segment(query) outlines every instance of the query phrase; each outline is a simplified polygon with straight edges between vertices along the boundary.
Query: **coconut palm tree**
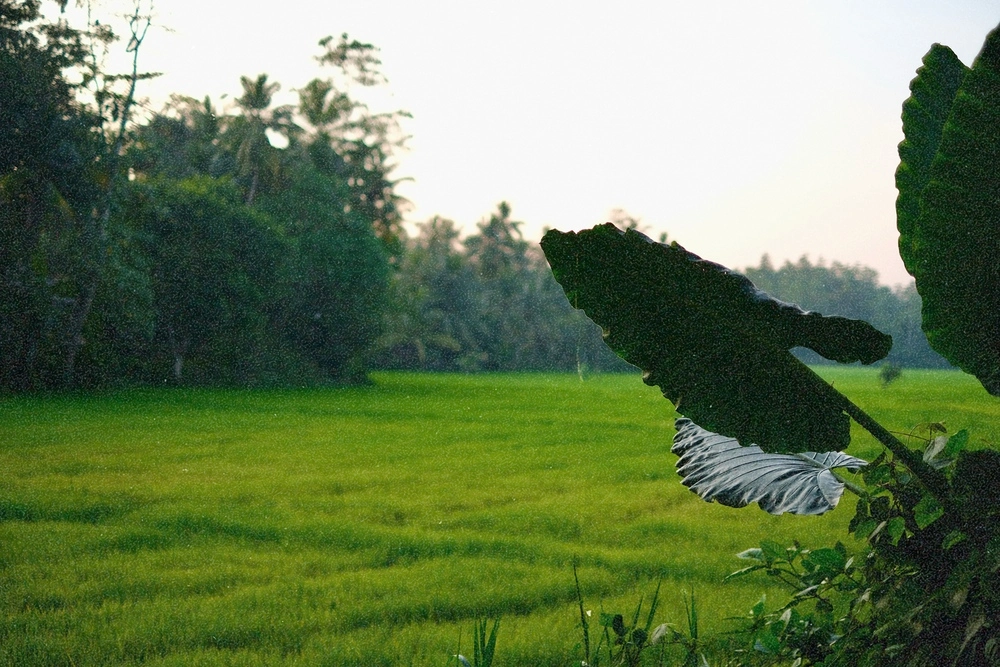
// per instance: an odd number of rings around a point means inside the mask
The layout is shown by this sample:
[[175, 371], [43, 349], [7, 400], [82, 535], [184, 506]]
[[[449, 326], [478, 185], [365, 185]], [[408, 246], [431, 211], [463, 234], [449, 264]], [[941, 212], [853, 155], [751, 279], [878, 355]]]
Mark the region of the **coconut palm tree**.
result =
[[271, 144], [267, 134], [269, 130], [291, 139], [297, 129], [292, 119], [292, 106], [271, 107], [273, 96], [281, 87], [277, 82], [268, 82], [268, 74], [260, 74], [254, 79], [244, 76], [240, 78], [244, 94], [235, 101], [242, 114], [232, 118], [229, 130], [234, 138], [238, 175], [249, 179], [245, 199], [246, 205], [252, 205], [259, 189], [262, 172], [277, 172], [279, 163], [277, 150]]

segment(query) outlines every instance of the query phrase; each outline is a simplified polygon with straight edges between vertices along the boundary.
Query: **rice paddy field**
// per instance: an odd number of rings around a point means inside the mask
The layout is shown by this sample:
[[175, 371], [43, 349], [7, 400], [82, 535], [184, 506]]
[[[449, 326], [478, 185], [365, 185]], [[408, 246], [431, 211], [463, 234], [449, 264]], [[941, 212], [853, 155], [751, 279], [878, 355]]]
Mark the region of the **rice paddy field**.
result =
[[[587, 609], [628, 614], [662, 582], [657, 620], [683, 627], [685, 594], [696, 593], [702, 633], [721, 637], [765, 592], [776, 607], [786, 596], [763, 578], [722, 579], [742, 564], [733, 555], [766, 539], [820, 546], [840, 541], [857, 548], [846, 532], [853, 499], [825, 517], [770, 516], [753, 507], [739, 510], [704, 503], [678, 483], [670, 451], [674, 414], [669, 403], [634, 375], [446, 375], [383, 373], [367, 387], [288, 390], [139, 390], [100, 394], [0, 398], [0, 665], [445, 665], [459, 650], [469, 656], [475, 619], [501, 617], [495, 665], [579, 665], [583, 656], [573, 566], [575, 562]], [[1000, 443], [1000, 404], [961, 372], [906, 370], [898, 381], [882, 389], [875, 368], [818, 368], [818, 372], [890, 429], [905, 431], [922, 422], [943, 421], [952, 431], [967, 427], [977, 448]], [[870, 458], [879, 450], [873, 439], [857, 429], [850, 453]]]

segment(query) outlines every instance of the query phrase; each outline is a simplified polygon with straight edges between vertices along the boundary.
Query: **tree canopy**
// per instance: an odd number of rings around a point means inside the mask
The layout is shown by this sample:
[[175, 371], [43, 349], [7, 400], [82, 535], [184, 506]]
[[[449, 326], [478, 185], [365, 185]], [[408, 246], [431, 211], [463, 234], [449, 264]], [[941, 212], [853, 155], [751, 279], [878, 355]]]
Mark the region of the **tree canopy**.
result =
[[[350, 84], [372, 86], [382, 81], [374, 47], [347, 38], [322, 40], [319, 60], [337, 71], [337, 77], [307, 83], [298, 106], [273, 106], [278, 85], [265, 74], [241, 77], [243, 93], [228, 110], [177, 94], [164, 109], [142, 120], [131, 114], [136, 84], [148, 76], [137, 69], [123, 75], [102, 71], [96, 49], [120, 45], [115, 34], [97, 20], [81, 29], [42, 17], [39, 2], [3, 3], [0, 22], [0, 223], [4, 242], [0, 251], [0, 352], [3, 358], [0, 389], [13, 390], [158, 382], [247, 384], [359, 380], [381, 331], [391, 260], [399, 252], [400, 198], [394, 195], [390, 155], [402, 142], [396, 130], [403, 113], [373, 114], [350, 96]], [[127, 49], [138, 56], [148, 23], [137, 5]], [[288, 143], [279, 149], [270, 139], [277, 133]]]
[[[478, 221], [434, 218], [404, 229], [405, 200], [396, 192], [395, 157], [406, 144], [406, 111], [374, 112], [360, 101], [358, 91], [385, 83], [377, 47], [342, 34], [321, 39], [316, 56], [321, 75], [296, 86], [296, 104], [274, 104], [282, 84], [263, 72], [240, 77], [241, 94], [232, 102], [175, 94], [161, 109], [139, 118], [134, 112], [135, 92], [149, 76], [138, 67], [148, 18], [137, 8], [122, 39], [98, 20], [81, 28], [43, 18], [40, 1], [0, 2], [0, 340], [0, 387], [2, 391], [137, 384], [291, 384], [363, 380], [371, 367], [459, 371], [519, 370], [620, 371], [632, 368], [603, 345], [599, 328], [567, 304], [538, 247], [505, 201]], [[920, 297], [910, 288], [894, 291], [878, 285], [873, 271], [853, 267], [788, 264], [777, 270], [765, 262], [747, 272], [763, 291], [835, 315], [869, 319], [897, 341], [888, 359], [906, 365], [941, 365], [919, 332]], [[106, 48], [129, 49], [135, 59], [130, 73], [104, 72], [98, 53]], [[624, 227], [637, 228], [640, 221], [617, 209], [610, 216]]]

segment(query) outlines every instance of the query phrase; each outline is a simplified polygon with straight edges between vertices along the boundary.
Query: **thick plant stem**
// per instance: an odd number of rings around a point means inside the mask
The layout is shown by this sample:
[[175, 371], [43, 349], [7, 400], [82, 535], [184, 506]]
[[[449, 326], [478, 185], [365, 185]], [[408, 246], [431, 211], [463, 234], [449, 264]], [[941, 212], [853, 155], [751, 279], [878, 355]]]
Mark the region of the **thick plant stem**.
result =
[[846, 489], [850, 491], [856, 496], [860, 498], [867, 498], [870, 494], [863, 488], [852, 482], [831, 469], [830, 473], [845, 486]]
[[942, 472], [926, 463], [921, 455], [913, 451], [849, 399], [813, 371], [814, 379], [850, 417], [873, 436], [894, 455], [896, 459], [903, 463], [931, 495], [949, 512], [955, 509], [951, 500], [950, 484]]
[[938, 501], [943, 508], [950, 509], [950, 488], [947, 480], [943, 473], [926, 463], [920, 455], [909, 448], [880, 424], [847, 398], [842, 396], [845, 412], [889, 450], [894, 456], [908, 468], [921, 483]]

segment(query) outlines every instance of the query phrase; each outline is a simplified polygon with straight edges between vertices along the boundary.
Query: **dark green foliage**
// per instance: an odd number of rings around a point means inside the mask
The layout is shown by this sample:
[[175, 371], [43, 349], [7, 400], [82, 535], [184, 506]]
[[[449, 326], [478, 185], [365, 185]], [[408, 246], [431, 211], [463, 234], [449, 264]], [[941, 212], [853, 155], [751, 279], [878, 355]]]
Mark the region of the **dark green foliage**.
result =
[[[157, 322], [150, 262], [147, 252], [149, 236], [143, 228], [141, 219], [114, 216], [108, 223], [107, 258], [91, 312], [83, 330], [87, 344], [83, 346], [77, 368], [76, 383], [82, 387], [118, 386], [151, 379], [149, 363]], [[133, 193], [124, 192], [117, 203], [127, 202]]]
[[75, 101], [75, 86], [62, 75], [65, 68], [81, 64], [85, 55], [80, 34], [62, 25], [39, 22], [39, 2], [0, 2], [0, 220], [0, 389], [24, 389], [57, 386], [62, 382], [67, 339], [67, 327], [87, 277], [96, 271], [92, 253], [96, 241], [87, 224], [89, 211], [97, 204], [100, 190], [91, 168], [98, 149], [94, 136], [94, 119]]
[[[987, 38], [983, 49], [956, 92], [954, 84], [962, 71], [940, 46], [932, 50], [914, 86], [914, 95], [904, 108], [904, 141], [900, 148], [901, 165], [897, 183], [900, 190], [899, 221], [902, 254], [923, 298], [923, 326], [932, 347], [958, 366], [976, 376], [990, 393], [1000, 396], [1000, 265], [995, 261], [1000, 251], [1000, 209], [997, 205], [1000, 179], [996, 166], [1000, 161], [1000, 136], [995, 129], [1000, 125], [1000, 30], [994, 30]], [[934, 108], [932, 123], [916, 111]], [[942, 128], [941, 109], [951, 107]], [[933, 159], [927, 168], [927, 155], [937, 144]]]
[[850, 594], [851, 605], [865, 604], [866, 612], [843, 629], [844, 639], [837, 643], [836, 656], [825, 665], [878, 665], [889, 655], [896, 663], [916, 666], [945, 664], [996, 665], [995, 647], [1000, 638], [1000, 598], [996, 593], [1000, 584], [1000, 564], [995, 553], [999, 542], [995, 473], [999, 455], [991, 451], [960, 452], [950, 441], [963, 440], [960, 433], [952, 436], [948, 444], [957, 460], [951, 476], [953, 491], [963, 510], [958, 514], [944, 513], [915, 482], [907, 470], [883, 458], [875, 462], [863, 475], [872, 495], [860, 499], [851, 530], [859, 537], [867, 537], [871, 546], [860, 573], [865, 589]]
[[843, 545], [809, 551], [796, 544], [786, 549], [768, 540], [738, 555], [752, 563], [729, 577], [761, 571], [790, 587], [792, 595], [786, 605], [767, 612], [763, 600], [751, 610], [749, 623], [743, 628], [749, 635], [750, 653], [762, 658], [764, 664], [785, 664], [787, 660], [801, 659], [803, 664], [851, 667], [896, 664], [920, 667], [945, 664], [982, 666], [995, 665], [1000, 634], [1000, 597], [996, 593], [1000, 580], [998, 513], [1000, 483], [995, 473], [1000, 456], [994, 451], [964, 451], [969, 436], [964, 430], [948, 437], [935, 435], [944, 429], [938, 424], [926, 425], [927, 432], [925, 460], [950, 471], [951, 491], [961, 510], [947, 513], [921, 486], [910, 471], [883, 454], [864, 470], [864, 485], [849, 530], [867, 543], [858, 555], [850, 555]]
[[384, 245], [379, 242], [369, 221], [355, 212], [345, 213], [339, 202], [350, 200], [349, 195], [338, 188], [336, 182], [306, 163], [298, 167], [286, 188], [276, 194], [260, 196], [260, 207], [282, 226], [287, 244], [281, 263], [281, 297], [272, 310], [284, 338], [302, 355], [329, 377], [350, 381], [363, 380], [368, 355], [381, 333], [389, 276], [389, 266]]
[[[418, 225], [416, 234], [408, 238], [393, 275], [385, 330], [376, 363], [385, 368], [475, 371], [485, 369], [519, 370], [628, 371], [632, 368], [602, 343], [600, 328], [571, 306], [536, 245], [523, 242], [518, 229], [519, 223], [496, 213], [483, 220], [479, 233], [463, 238], [457, 223], [437, 217]], [[810, 310], [870, 321], [879, 329], [892, 335], [894, 344], [888, 359], [904, 367], [948, 367], [948, 363], [930, 348], [920, 328], [920, 299], [912, 285], [896, 289], [879, 285], [875, 270], [859, 267], [814, 265], [803, 259], [775, 270], [765, 258], [759, 267], [746, 269], [747, 276], [769, 295]], [[807, 364], [830, 363], [808, 348], [795, 348], [792, 353]]]
[[475, 324], [478, 318], [476, 294], [476, 275], [466, 260], [460, 242], [460, 232], [452, 221], [435, 217], [420, 226], [418, 235], [408, 243], [393, 278], [390, 291], [391, 305], [381, 346], [380, 362], [384, 366], [433, 370], [467, 370], [475, 368], [479, 355]]
[[142, 221], [156, 314], [156, 349], [161, 360], [153, 374], [178, 382], [242, 384], [258, 380], [256, 360], [261, 356], [267, 324], [267, 306], [275, 297], [268, 292], [274, 283], [279, 259], [284, 255], [284, 245], [269, 227], [267, 218], [242, 205], [239, 192], [232, 185], [201, 176], [179, 181], [164, 180], [141, 186], [129, 207], [130, 215]]
[[[124, 180], [118, 157], [133, 95], [119, 90], [148, 75], [113, 76], [97, 71], [95, 51], [115, 42], [114, 35], [96, 20], [80, 32], [64, 21], [49, 22], [39, 15], [38, 2], [0, 3], [0, 164], [0, 343], [0, 390], [24, 390], [76, 386], [98, 375], [94, 368], [82, 369], [80, 361], [102, 357], [120, 342], [100, 338], [107, 329], [113, 338], [138, 338], [149, 333], [148, 301], [138, 257], [129, 230], [112, 222], [111, 211], [120, 194]], [[137, 5], [132, 28], [141, 23]]]
[[[95, 19], [82, 34], [62, 22], [44, 23], [37, 2], [0, 4], [0, 274], [0, 391], [160, 382], [246, 385], [364, 380], [368, 356], [381, 333], [390, 268], [387, 254], [398, 249], [399, 203], [389, 179], [391, 150], [403, 141], [394, 135], [399, 114], [374, 115], [347, 93], [351, 81], [369, 86], [381, 80], [373, 46], [343, 39], [324, 61], [343, 71], [339, 81], [312, 82], [302, 100], [302, 114], [316, 126], [304, 129], [292, 122], [294, 108], [271, 106], [278, 85], [264, 74], [243, 78], [236, 114], [220, 114], [211, 104], [176, 95], [162, 112], [134, 128], [127, 121], [135, 82], [149, 75], [115, 75], [102, 71], [89, 48], [116, 44], [109, 28]], [[289, 142], [285, 149], [271, 144], [275, 132]], [[131, 29], [143, 24], [137, 6]], [[145, 33], [134, 34], [135, 52]]]
[[896, 184], [899, 194], [896, 205], [900, 255], [908, 271], [913, 275], [916, 264], [913, 234], [920, 218], [920, 197], [930, 178], [931, 166], [940, 144], [942, 133], [956, 95], [968, 70], [949, 47], [935, 44], [924, 57], [923, 64], [910, 84], [911, 96], [904, 102], [902, 115], [906, 136], [899, 146], [900, 164], [896, 172]]
[[216, 177], [232, 172], [236, 169], [235, 158], [221, 147], [222, 120], [208, 97], [200, 102], [192, 98], [174, 95], [163, 112], [156, 114], [144, 125], [138, 128], [128, 151], [128, 156], [135, 172], [151, 176], [169, 177], [178, 180], [201, 174]]
[[892, 340], [866, 323], [837, 317], [826, 318], [768, 298], [743, 277], [693, 255], [677, 245], [657, 244], [634, 230], [622, 232], [609, 223], [578, 234], [549, 231], [542, 242], [543, 250], [571, 304], [582, 309], [604, 329], [606, 342], [626, 360], [644, 369], [644, 382], [660, 387], [678, 410], [708, 430], [760, 445], [765, 451], [828, 451], [848, 446], [849, 424], [839, 402], [828, 393], [826, 385], [787, 351], [793, 346], [808, 346], [834, 360], [872, 362], [886, 356]]
[[765, 539], [759, 547], [746, 550], [737, 555], [751, 564], [727, 576], [727, 580], [763, 571], [770, 579], [786, 585], [792, 594], [788, 602], [775, 610], [768, 611], [764, 597], [750, 610], [749, 619], [742, 632], [748, 635], [748, 653], [758, 656], [767, 664], [785, 664], [789, 661], [801, 661], [793, 664], [820, 664], [833, 655], [842, 636], [868, 613], [871, 603], [864, 596], [864, 582], [858, 578], [861, 565], [849, 555], [844, 545], [838, 542], [833, 548], [808, 549], [797, 543], [787, 548]]
[[520, 222], [512, 220], [510, 205], [501, 201], [496, 211], [486, 220], [478, 224], [478, 233], [465, 240], [466, 260], [477, 280], [479, 288], [475, 295], [478, 319], [476, 323], [479, 360], [476, 367], [483, 370], [497, 370], [532, 366], [526, 358], [535, 344], [536, 320], [533, 312], [530, 275], [532, 258], [528, 253], [529, 248], [520, 231]]
[[402, 215], [406, 201], [394, 191], [398, 181], [391, 179], [393, 150], [407, 142], [399, 123], [411, 115], [404, 111], [373, 113], [349, 93], [354, 86], [370, 87], [385, 83], [377, 48], [370, 44], [350, 39], [345, 32], [336, 42], [331, 35], [319, 41], [319, 45], [325, 52], [315, 60], [333, 69], [331, 77], [314, 79], [299, 90], [299, 110], [315, 131], [309, 149], [316, 167], [328, 175], [335, 178], [349, 189], [351, 210], [369, 222], [392, 260], [397, 261], [403, 250], [405, 237]]

